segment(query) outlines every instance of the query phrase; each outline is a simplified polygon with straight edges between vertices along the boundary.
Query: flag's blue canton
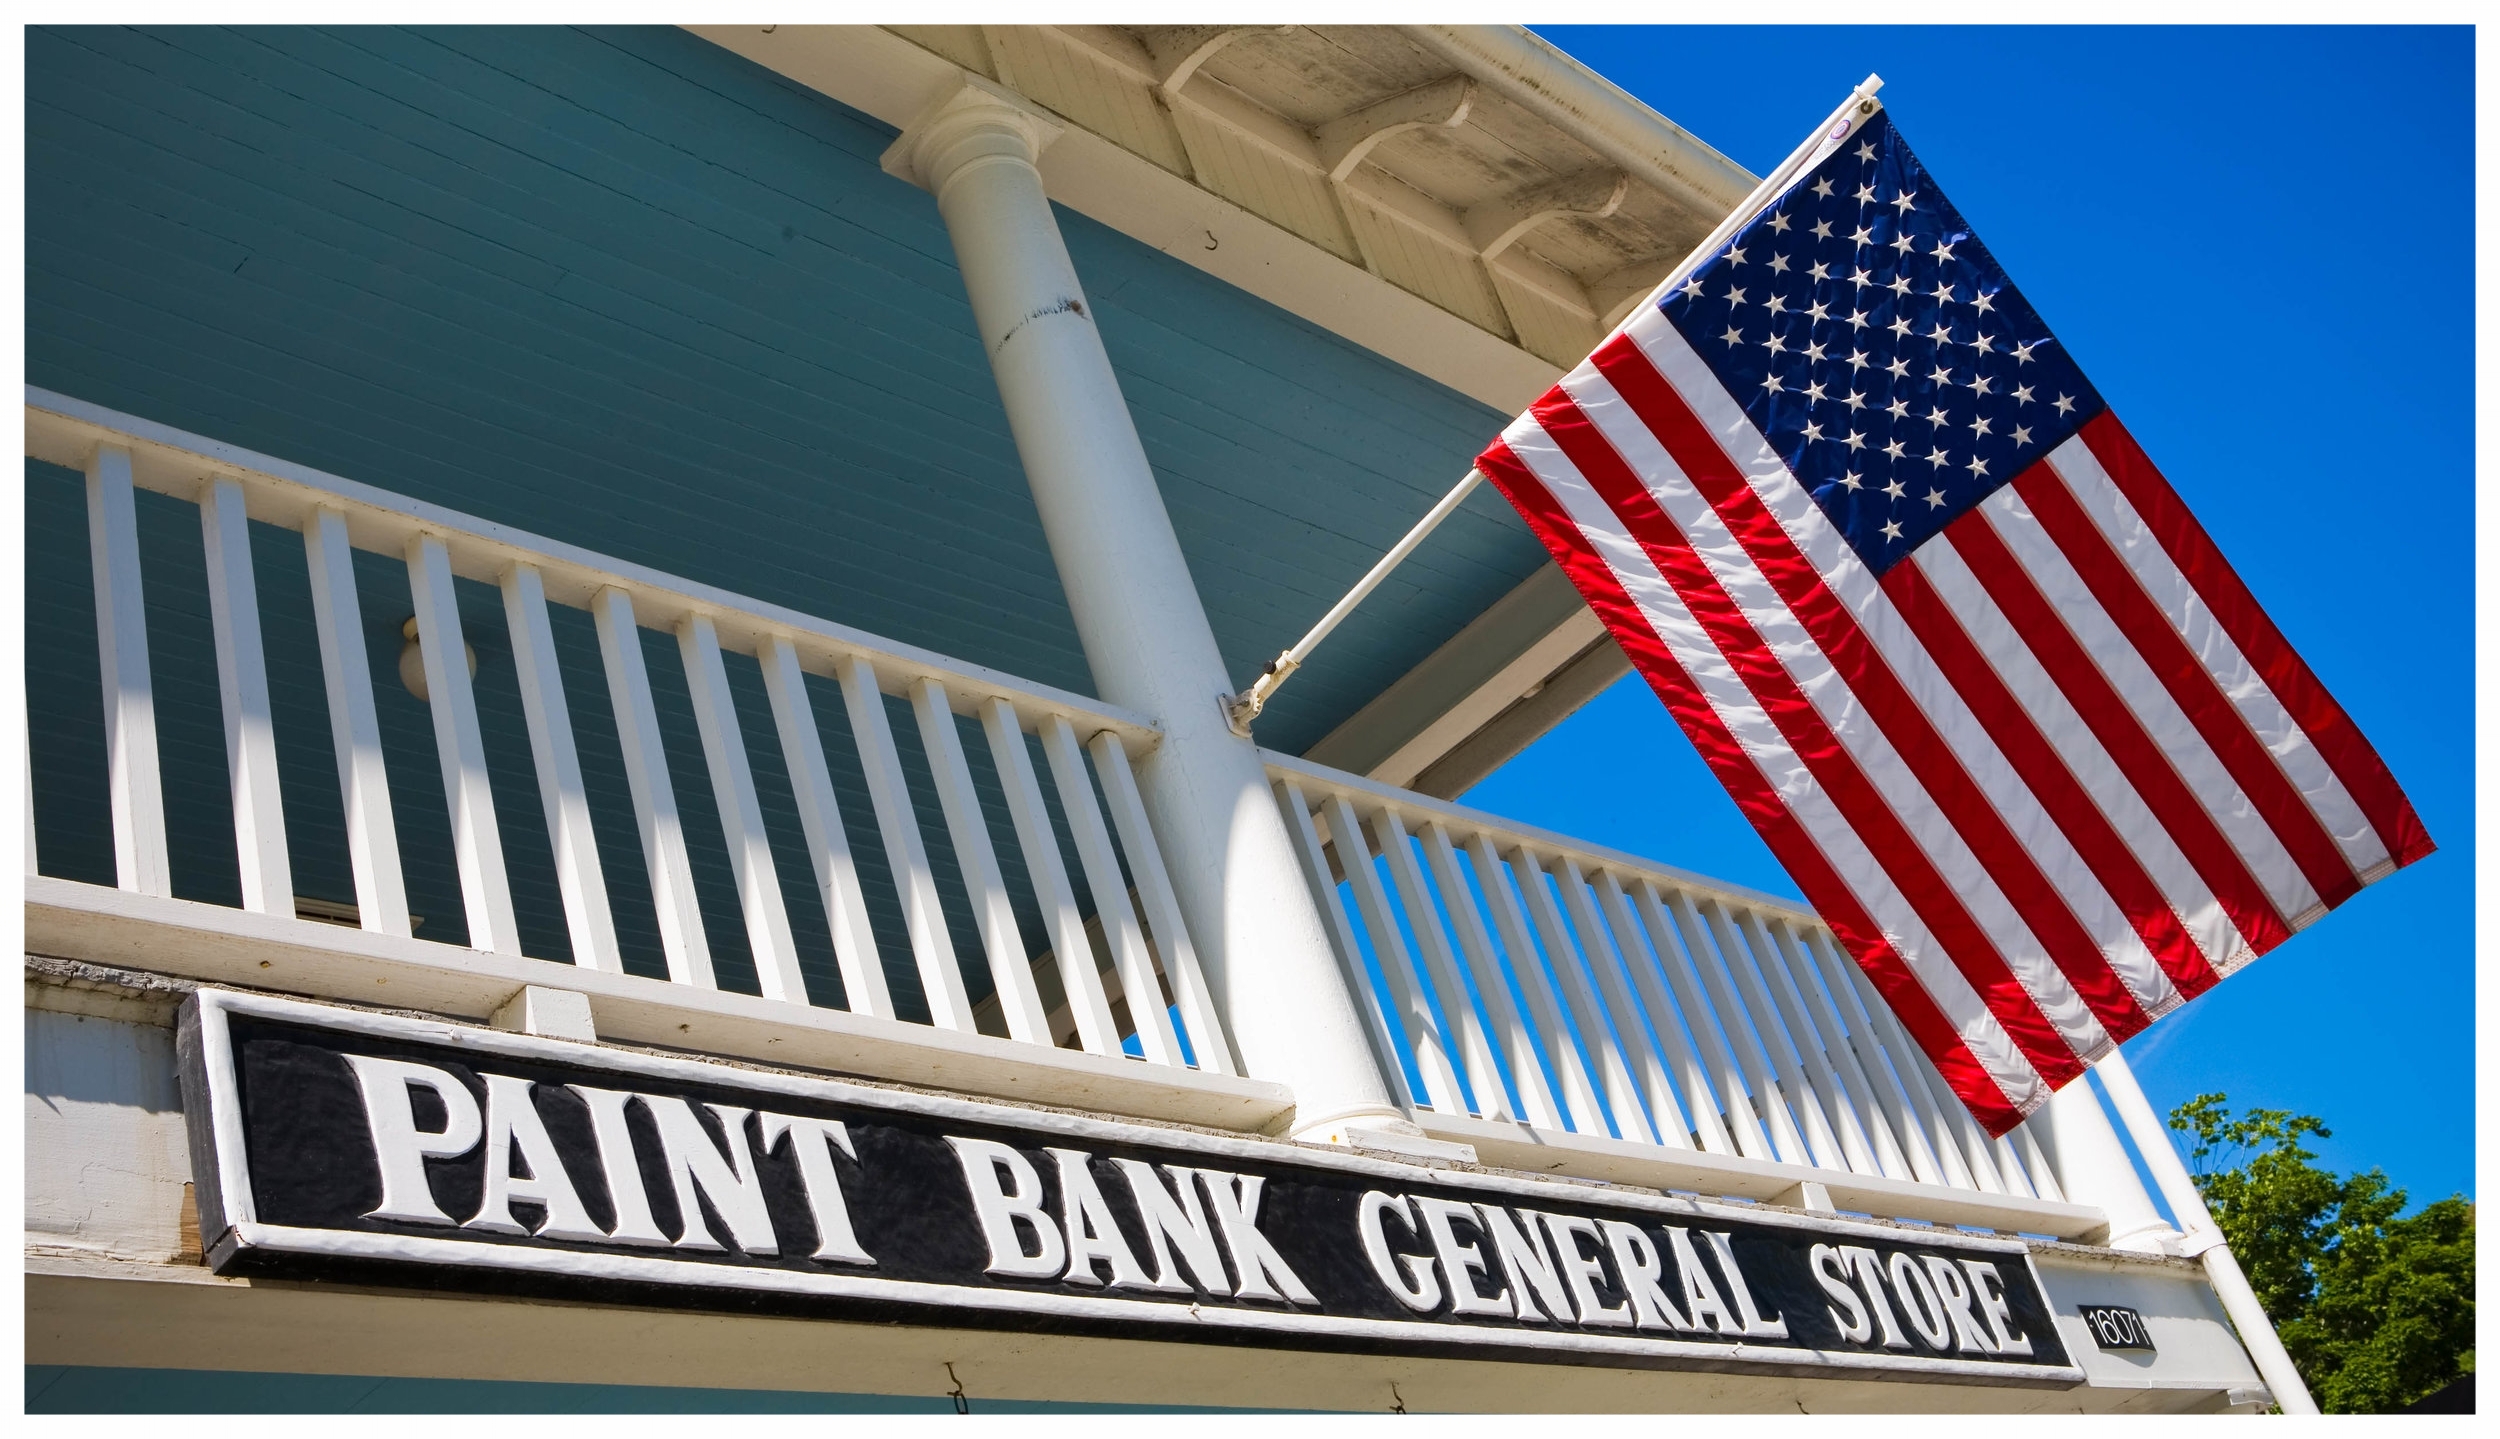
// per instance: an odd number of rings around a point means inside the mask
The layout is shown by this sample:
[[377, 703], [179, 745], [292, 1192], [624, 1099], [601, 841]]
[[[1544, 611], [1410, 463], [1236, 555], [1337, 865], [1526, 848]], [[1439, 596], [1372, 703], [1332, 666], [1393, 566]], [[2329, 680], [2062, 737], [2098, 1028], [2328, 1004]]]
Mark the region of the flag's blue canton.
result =
[[1880, 574], [2074, 433], [2104, 403], [1881, 113], [1762, 213], [1661, 305], [1666, 315], [1711, 368], [1870, 567]]

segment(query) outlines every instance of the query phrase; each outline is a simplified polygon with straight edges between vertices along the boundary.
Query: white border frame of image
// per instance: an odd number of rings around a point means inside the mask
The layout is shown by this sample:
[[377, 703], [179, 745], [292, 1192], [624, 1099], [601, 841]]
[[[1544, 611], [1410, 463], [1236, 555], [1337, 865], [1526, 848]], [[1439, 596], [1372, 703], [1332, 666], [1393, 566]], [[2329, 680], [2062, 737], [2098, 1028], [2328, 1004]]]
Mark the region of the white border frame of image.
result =
[[[632, 1074], [655, 1080], [746, 1089], [842, 1105], [1110, 1143], [1333, 1171], [1403, 1184], [1439, 1186], [1552, 1204], [1557, 1185], [1497, 1175], [1429, 1168], [1353, 1154], [971, 1101], [369, 1012], [205, 986], [195, 993], [200, 1053], [215, 1144], [219, 1216], [203, 1216], [203, 1239], [214, 1248], [224, 1236], [210, 1229], [222, 1219], [243, 1247], [303, 1255], [540, 1272], [571, 1278], [762, 1292], [1197, 1329], [1513, 1351], [1522, 1360], [1549, 1353], [1587, 1364], [1613, 1356], [1738, 1372], [1836, 1371], [1859, 1376], [1949, 1378], [2012, 1387], [2075, 1387], [2086, 1381], [2079, 1366], [1997, 1364], [1971, 1360], [1488, 1328], [1463, 1324], [1390, 1321], [964, 1286], [422, 1237], [264, 1224], [254, 1211], [227, 1017], [236, 1014], [385, 1039]], [[1841, 1219], [1818, 1219], [1676, 1197], [1606, 1189], [1592, 1192], [1610, 1205], [1688, 1219], [1716, 1219], [1901, 1244], [1912, 1238], [1897, 1228]], [[1916, 1234], [1913, 1243], [2020, 1260], [2039, 1294], [2048, 1296], [2025, 1243], [1941, 1229]]]

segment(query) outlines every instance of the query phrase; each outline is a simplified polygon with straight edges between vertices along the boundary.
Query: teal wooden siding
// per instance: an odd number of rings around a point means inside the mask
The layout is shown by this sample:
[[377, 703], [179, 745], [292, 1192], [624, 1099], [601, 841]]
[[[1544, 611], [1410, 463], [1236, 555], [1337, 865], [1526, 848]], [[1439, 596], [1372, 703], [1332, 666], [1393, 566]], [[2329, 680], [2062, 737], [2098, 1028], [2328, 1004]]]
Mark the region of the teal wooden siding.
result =
[[[876, 168], [892, 129], [675, 29], [34, 29], [27, 34], [27, 367], [32, 383], [1075, 691], [1092, 687], [931, 198]], [[1236, 683], [1298, 634], [1458, 475], [1504, 417], [1064, 209], [1061, 221]], [[73, 473], [28, 464], [28, 682], [44, 870], [111, 882], [82, 488]], [[1542, 560], [1499, 501], [1480, 497], [1357, 616], [1262, 722], [1262, 741], [1296, 751], [1318, 738]], [[237, 886], [195, 509], [142, 495], [142, 527], [177, 891], [232, 904]], [[299, 536], [254, 526], [298, 891], [351, 899]], [[413, 905], [429, 939], [463, 937], [428, 718], [394, 678], [407, 577], [394, 557], [359, 555], [359, 577]], [[459, 587], [526, 949], [568, 957], [499, 606], [489, 587]], [[659, 973], [656, 931], [587, 615], [558, 609], [559, 644], [629, 966]], [[723, 983], [752, 990], [752, 973], [673, 645], [645, 635]], [[729, 663], [800, 946], [819, 1001], [840, 993], [755, 665]], [[976, 934], [907, 716], [895, 708], [959, 949], [984, 993]], [[879, 923], [899, 1002], [919, 995], [898, 924]], [[838, 695], [823, 685], [816, 704], [838, 766], [848, 762]], [[881, 854], [861, 844], [864, 879], [884, 920], [895, 914]], [[966, 734], [999, 839], [1011, 833], [976, 732]], [[874, 834], [858, 775], [836, 775], [855, 835]], [[1010, 841], [1003, 845], [1032, 947], [1042, 934]]]

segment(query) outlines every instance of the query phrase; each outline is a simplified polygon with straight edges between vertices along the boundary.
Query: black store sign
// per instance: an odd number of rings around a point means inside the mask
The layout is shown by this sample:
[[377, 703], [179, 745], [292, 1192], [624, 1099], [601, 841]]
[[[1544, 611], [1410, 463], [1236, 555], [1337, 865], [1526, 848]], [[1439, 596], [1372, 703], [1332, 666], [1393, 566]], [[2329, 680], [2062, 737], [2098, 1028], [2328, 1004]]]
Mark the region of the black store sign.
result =
[[1359, 1155], [934, 1097], [233, 993], [204, 990], [184, 1008], [181, 1039], [202, 1232], [215, 1271], [741, 1311], [1358, 1352], [1458, 1355], [1614, 1366], [1915, 1377], [2058, 1386], [2079, 1383], [2021, 1243], [1386, 1162]]

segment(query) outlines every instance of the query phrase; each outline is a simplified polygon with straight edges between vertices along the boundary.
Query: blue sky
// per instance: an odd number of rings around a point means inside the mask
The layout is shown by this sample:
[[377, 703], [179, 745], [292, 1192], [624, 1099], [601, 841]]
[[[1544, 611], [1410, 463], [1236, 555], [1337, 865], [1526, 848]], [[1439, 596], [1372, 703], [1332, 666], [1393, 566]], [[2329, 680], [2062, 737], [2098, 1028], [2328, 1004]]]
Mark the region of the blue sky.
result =
[[[2335, 1168], [2382, 1167], [2419, 1202], [2473, 1187], [2473, 266], [2472, 41], [2469, 29], [1549, 27], [1538, 32], [1757, 174], [1773, 166], [1871, 70], [1902, 133], [2397, 774], [2441, 851], [2376, 886], [2127, 1046], [2132, 1065], [2159, 1108], [2217, 1089], [2238, 1104], [2318, 1113], [2334, 1132], [2318, 1149]], [[1783, 894], [1797, 891], [1646, 688], [1626, 680], [1468, 794], [1467, 804]]]

